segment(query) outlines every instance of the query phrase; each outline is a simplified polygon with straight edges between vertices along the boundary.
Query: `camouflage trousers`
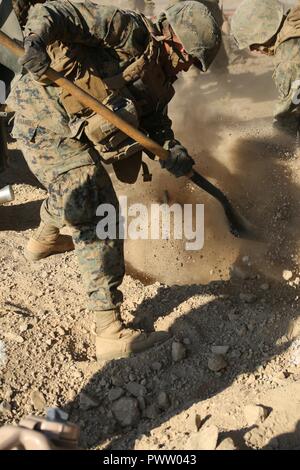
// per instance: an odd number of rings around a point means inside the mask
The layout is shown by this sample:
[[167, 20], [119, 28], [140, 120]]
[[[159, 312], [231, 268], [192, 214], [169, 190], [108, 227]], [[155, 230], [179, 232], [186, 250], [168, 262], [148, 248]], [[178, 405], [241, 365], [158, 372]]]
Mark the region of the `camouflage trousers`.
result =
[[85, 285], [89, 301], [88, 306], [91, 311], [103, 311], [113, 309], [119, 306], [122, 300], [122, 294], [118, 289], [124, 277], [124, 267], [123, 240], [116, 239], [112, 240], [108, 239], [102, 240], [97, 237], [96, 227], [101, 218], [96, 216], [96, 210], [100, 204], [111, 204], [115, 207], [117, 215], [117, 225], [119, 218], [119, 203], [110, 178], [106, 170], [97, 158], [98, 154], [89, 142], [84, 142], [71, 138], [61, 138], [42, 128], [27, 128], [27, 132], [20, 132], [20, 125], [19, 130], [12, 135], [17, 138], [27, 163], [31, 170], [37, 178], [47, 189], [48, 195], [41, 208], [41, 220], [46, 223], [59, 228], [67, 225], [71, 232], [83, 281]]

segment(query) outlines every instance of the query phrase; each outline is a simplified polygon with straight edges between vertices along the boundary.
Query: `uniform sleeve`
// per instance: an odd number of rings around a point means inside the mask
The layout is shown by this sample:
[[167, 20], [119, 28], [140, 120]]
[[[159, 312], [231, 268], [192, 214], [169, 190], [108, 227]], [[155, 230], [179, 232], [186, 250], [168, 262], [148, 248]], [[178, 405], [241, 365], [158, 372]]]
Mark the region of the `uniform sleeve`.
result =
[[141, 127], [145, 129], [151, 139], [152, 139], [162, 146], [168, 141], [174, 139], [174, 134], [172, 128], [172, 123], [171, 119], [167, 116], [167, 109], [162, 113], [153, 113], [152, 115], [142, 122], [142, 126]]
[[274, 118], [282, 118], [285, 116], [289, 116], [299, 114], [300, 110], [299, 106], [300, 102], [300, 64], [291, 62], [277, 65], [273, 76], [279, 95], [274, 112]]
[[47, 45], [51, 44], [57, 40], [67, 43], [80, 43], [89, 46], [98, 46], [111, 47], [122, 50], [130, 55], [139, 55], [140, 49], [144, 47], [145, 43], [145, 28], [141, 23], [139, 16], [131, 12], [121, 10], [113, 6], [101, 5], [88, 1], [78, 3], [66, 0], [48, 1], [43, 4], [38, 4], [31, 8], [29, 14], [28, 21], [25, 28], [25, 36], [34, 33], [40, 36]]

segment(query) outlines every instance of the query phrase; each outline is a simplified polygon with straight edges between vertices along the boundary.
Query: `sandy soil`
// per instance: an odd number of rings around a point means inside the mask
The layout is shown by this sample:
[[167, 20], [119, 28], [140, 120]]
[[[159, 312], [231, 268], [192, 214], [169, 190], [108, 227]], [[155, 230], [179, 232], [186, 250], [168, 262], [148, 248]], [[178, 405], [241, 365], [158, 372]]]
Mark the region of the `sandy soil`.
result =
[[226, 192], [241, 214], [255, 226], [260, 241], [237, 240], [230, 235], [222, 210], [209, 196], [187, 184], [162, 174], [157, 164], [151, 165], [154, 177], [152, 184], [139, 182], [134, 188], [115, 183], [119, 195], [127, 194], [129, 199], [147, 204], [163, 200], [166, 190], [170, 202], [197, 202], [205, 204], [205, 246], [200, 252], [185, 252], [181, 243], [173, 240], [126, 242], [128, 273], [122, 286], [125, 296], [122, 314], [124, 321], [151, 330], [169, 329], [172, 335], [168, 342], [139, 356], [103, 364], [95, 363], [91, 317], [85, 309], [85, 297], [74, 253], [51, 257], [36, 264], [29, 264], [23, 256], [24, 245], [39, 221], [39, 208], [46, 192], [29, 173], [15, 143], [11, 143], [11, 169], [0, 177], [0, 186], [12, 182], [16, 193], [15, 202], [0, 208], [0, 258], [1, 262], [0, 313], [0, 424], [18, 422], [22, 416], [32, 413], [43, 414], [47, 407], [58, 406], [69, 412], [70, 419], [81, 426], [81, 446], [87, 448], [148, 449], [233, 448], [262, 448], [291, 449], [300, 447], [300, 377], [299, 262], [299, 158], [294, 143], [274, 134], [271, 127], [272, 106], [276, 95], [271, 79], [271, 62], [250, 57], [245, 63], [231, 66], [231, 75], [216, 78], [211, 74], [204, 78], [191, 75], [189, 79], [178, 83], [178, 92], [170, 110], [177, 135], [188, 148], [196, 161], [196, 168]]

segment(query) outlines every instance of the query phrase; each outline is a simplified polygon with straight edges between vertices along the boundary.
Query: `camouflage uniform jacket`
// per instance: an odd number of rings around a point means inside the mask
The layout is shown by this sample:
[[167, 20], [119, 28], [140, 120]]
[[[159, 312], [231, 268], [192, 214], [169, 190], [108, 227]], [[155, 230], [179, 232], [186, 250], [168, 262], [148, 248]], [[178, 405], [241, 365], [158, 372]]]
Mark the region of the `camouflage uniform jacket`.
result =
[[[31, 9], [25, 31], [25, 36], [32, 32], [40, 35], [47, 44], [55, 44], [58, 40], [67, 47], [66, 56], [89, 57], [89, 67], [96, 69], [96, 73], [105, 78], [111, 75], [116, 76], [124, 71], [128, 66], [145, 53], [150, 42], [154, 40], [141, 15], [130, 11], [123, 11], [112, 6], [98, 5], [89, 1], [79, 3], [63, 0], [37, 5]], [[14, 129], [14, 137], [18, 138], [18, 127], [26, 125], [33, 134], [36, 126], [45, 128], [59, 135], [73, 137], [72, 123], [76, 117], [67, 112], [62, 103], [60, 89], [52, 85], [42, 86], [38, 84], [27, 73], [16, 85], [9, 98], [9, 105], [16, 110], [16, 117]], [[126, 88], [134, 98], [140, 112], [140, 127], [147, 132], [155, 140], [161, 144], [175, 137], [171, 128], [171, 122], [167, 115], [167, 105], [174, 94], [172, 83], [176, 80], [176, 76], [170, 76], [161, 57], [162, 47], [157, 41], [157, 55], [151, 66], [144, 70], [142, 76], [133, 77], [131, 82], [126, 83]], [[81, 72], [85, 65], [80, 63], [76, 73]], [[94, 63], [90, 64], [90, 57], [94, 58]]]

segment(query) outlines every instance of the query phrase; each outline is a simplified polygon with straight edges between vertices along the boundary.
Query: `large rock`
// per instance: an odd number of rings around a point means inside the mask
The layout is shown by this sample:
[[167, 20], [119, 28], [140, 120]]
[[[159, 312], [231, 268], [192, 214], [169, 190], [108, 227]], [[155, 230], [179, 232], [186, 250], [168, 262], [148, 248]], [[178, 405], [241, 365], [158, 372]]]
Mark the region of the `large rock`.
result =
[[46, 404], [45, 398], [44, 397], [42, 393], [37, 390], [33, 390], [30, 395], [31, 401], [33, 406], [35, 410], [40, 411], [44, 411]]
[[226, 438], [218, 445], [217, 450], [224, 451], [229, 451], [238, 450], [234, 442], [231, 438]]
[[113, 403], [112, 410], [114, 415], [116, 419], [123, 427], [136, 425], [140, 418], [140, 414], [137, 400], [133, 398], [127, 397], [123, 397]]
[[253, 426], [253, 425], [261, 423], [267, 418], [268, 414], [268, 410], [264, 407], [261, 405], [255, 405], [251, 404], [244, 407], [244, 413], [247, 423], [248, 426]]
[[185, 446], [185, 450], [215, 450], [217, 445], [218, 437], [219, 433], [218, 428], [214, 425], [210, 425], [200, 429], [200, 431], [195, 433], [191, 434]]

